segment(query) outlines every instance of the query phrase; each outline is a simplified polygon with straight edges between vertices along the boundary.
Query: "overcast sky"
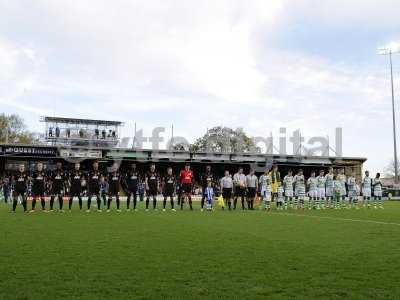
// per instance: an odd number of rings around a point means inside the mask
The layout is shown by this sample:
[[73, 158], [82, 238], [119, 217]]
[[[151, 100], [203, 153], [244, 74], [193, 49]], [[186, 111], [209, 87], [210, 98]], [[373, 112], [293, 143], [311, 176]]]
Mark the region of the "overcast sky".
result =
[[[21, 114], [31, 130], [43, 132], [43, 124], [38, 122], [41, 115], [118, 120], [125, 121], [124, 135], [132, 135], [134, 121], [149, 136], [153, 127], [175, 125], [175, 135], [185, 136], [190, 140], [203, 134], [207, 128], [218, 125], [241, 127], [251, 136], [279, 136], [279, 127], [286, 127], [288, 133], [299, 128], [305, 137], [329, 135], [333, 143], [335, 127], [343, 127], [343, 155], [369, 158], [366, 167], [374, 171], [382, 170], [389, 162], [393, 154], [389, 71], [387, 57], [377, 55], [376, 48], [393, 41], [400, 41], [400, 1], [396, 0], [318, 0], [235, 1], [203, 0], [89, 1], [22, 1], [0, 0], [0, 101], [3, 112]], [[395, 88], [400, 99], [400, 54], [394, 60]], [[170, 134], [167, 130], [163, 137], [168, 138]]]

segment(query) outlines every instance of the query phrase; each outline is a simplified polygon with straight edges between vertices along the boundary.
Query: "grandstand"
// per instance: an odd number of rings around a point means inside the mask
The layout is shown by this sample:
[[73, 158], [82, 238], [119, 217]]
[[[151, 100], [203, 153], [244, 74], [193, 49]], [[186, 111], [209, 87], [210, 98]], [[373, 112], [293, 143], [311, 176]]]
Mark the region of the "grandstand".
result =
[[53, 169], [58, 161], [62, 161], [66, 168], [72, 168], [73, 162], [80, 162], [82, 170], [88, 170], [94, 160], [99, 160], [101, 169], [106, 169], [115, 161], [121, 162], [121, 169], [126, 169], [129, 163], [137, 162], [139, 169], [143, 171], [148, 169], [150, 163], [155, 162], [160, 173], [164, 173], [169, 165], [177, 172], [183, 168], [185, 163], [190, 163], [196, 177], [203, 172], [205, 165], [211, 165], [215, 174], [222, 177], [224, 170], [228, 170], [232, 173], [237, 171], [239, 166], [243, 167], [246, 173], [253, 167], [258, 175], [273, 164], [277, 164], [283, 175], [290, 169], [296, 170], [302, 168], [306, 176], [309, 176], [312, 170], [316, 171], [322, 169], [326, 170], [330, 167], [337, 168], [344, 168], [346, 174], [354, 173], [357, 179], [361, 181], [362, 173], [362, 167], [366, 159], [358, 157], [343, 157], [321, 156], [287, 155], [252, 153], [221, 153], [195, 152], [175, 150], [160, 150], [121, 148], [117, 147], [119, 140], [119, 130], [123, 123], [118, 121], [114, 121], [53, 117], [42, 117], [41, 121], [45, 123], [45, 145], [22, 145], [0, 144], [0, 172], [14, 172], [20, 163], [25, 164], [27, 170], [32, 171], [37, 162], [42, 161], [46, 169]]
[[123, 170], [130, 162], [137, 162], [139, 169], [147, 169], [150, 162], [155, 162], [159, 171], [163, 173], [168, 166], [172, 166], [176, 172], [183, 168], [184, 164], [189, 162], [196, 173], [203, 172], [205, 165], [211, 165], [215, 173], [222, 176], [224, 170], [236, 171], [239, 166], [243, 167], [246, 173], [250, 168], [255, 168], [258, 174], [274, 163], [278, 165], [284, 175], [288, 169], [295, 169], [302, 168], [307, 176], [313, 170], [326, 169], [330, 167], [345, 169], [346, 174], [355, 173], [357, 179], [361, 179], [362, 173], [362, 168], [365, 158], [345, 157], [325, 157], [315, 156], [311, 157], [294, 155], [277, 155], [254, 153], [211, 153], [180, 151], [121, 148], [100, 147], [91, 145], [84, 146], [56, 145], [14, 145], [0, 144], [0, 168], [8, 173], [16, 170], [18, 163], [24, 163], [28, 170], [33, 170], [34, 165], [39, 161], [43, 162], [46, 169], [52, 169], [59, 160], [69, 167], [76, 161], [81, 162], [83, 170], [89, 169], [93, 160], [98, 160], [102, 168], [109, 166], [115, 161], [119, 161]]
[[56, 145], [88, 145], [88, 144], [100, 146], [113, 146], [117, 145], [119, 137], [119, 129], [124, 123], [117, 121], [98, 120], [56, 117], [43, 116], [40, 121], [45, 123], [45, 139], [49, 144]]

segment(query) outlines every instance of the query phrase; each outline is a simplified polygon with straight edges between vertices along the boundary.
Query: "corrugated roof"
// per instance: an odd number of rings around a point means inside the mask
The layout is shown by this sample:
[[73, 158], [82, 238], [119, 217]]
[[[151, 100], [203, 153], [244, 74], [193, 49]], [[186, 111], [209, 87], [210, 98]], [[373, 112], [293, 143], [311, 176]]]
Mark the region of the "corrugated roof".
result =
[[43, 116], [41, 120], [45, 122], [65, 123], [78, 124], [100, 125], [119, 126], [123, 124], [122, 122], [118, 121], [101, 120], [89, 119], [68, 118], [64, 117], [55, 117]]

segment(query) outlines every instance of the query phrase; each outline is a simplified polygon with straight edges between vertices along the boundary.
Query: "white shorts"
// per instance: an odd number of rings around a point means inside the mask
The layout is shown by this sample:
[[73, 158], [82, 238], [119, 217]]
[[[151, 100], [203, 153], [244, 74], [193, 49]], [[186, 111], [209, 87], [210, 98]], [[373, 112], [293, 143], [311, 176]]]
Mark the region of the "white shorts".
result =
[[318, 196], [318, 190], [316, 189], [314, 190], [310, 190], [308, 193], [309, 197], [313, 198], [317, 198]]
[[342, 188], [340, 191], [340, 196], [346, 196], [346, 188]]
[[321, 198], [325, 198], [325, 188], [318, 188], [318, 197]]
[[357, 196], [357, 191], [355, 190], [349, 190], [348, 192], [348, 196], [352, 198], [356, 198]]
[[333, 195], [333, 187], [326, 187], [326, 197], [332, 197]]
[[382, 191], [374, 191], [374, 196], [377, 197], [382, 197]]
[[371, 189], [369, 188], [363, 188], [363, 197], [371, 197]]
[[284, 194], [285, 194], [286, 197], [293, 197], [293, 190], [285, 190]]
[[300, 199], [304, 199], [305, 195], [306, 195], [305, 190], [304, 188], [299, 188], [301, 189], [295, 189], [295, 196], [299, 198]]
[[263, 201], [270, 202], [271, 200], [271, 191], [263, 190], [261, 191], [262, 199]]

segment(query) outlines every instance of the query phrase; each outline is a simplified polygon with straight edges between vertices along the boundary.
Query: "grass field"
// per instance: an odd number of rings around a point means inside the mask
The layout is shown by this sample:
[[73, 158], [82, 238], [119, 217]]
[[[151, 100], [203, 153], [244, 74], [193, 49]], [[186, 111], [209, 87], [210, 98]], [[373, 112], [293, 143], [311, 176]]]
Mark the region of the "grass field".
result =
[[337, 299], [400, 299], [400, 203], [387, 202], [384, 210], [338, 210], [270, 212], [252, 211], [244, 212], [215, 211], [211, 213], [196, 211], [138, 212], [84, 213], [77, 210], [70, 214], [50, 213], [24, 214], [20, 205], [16, 214], [8, 213], [10, 206], [0, 205], [0, 299], [104, 299], [108, 298], [119, 299], [199, 299], [203, 298], [254, 299], [316, 298]]

